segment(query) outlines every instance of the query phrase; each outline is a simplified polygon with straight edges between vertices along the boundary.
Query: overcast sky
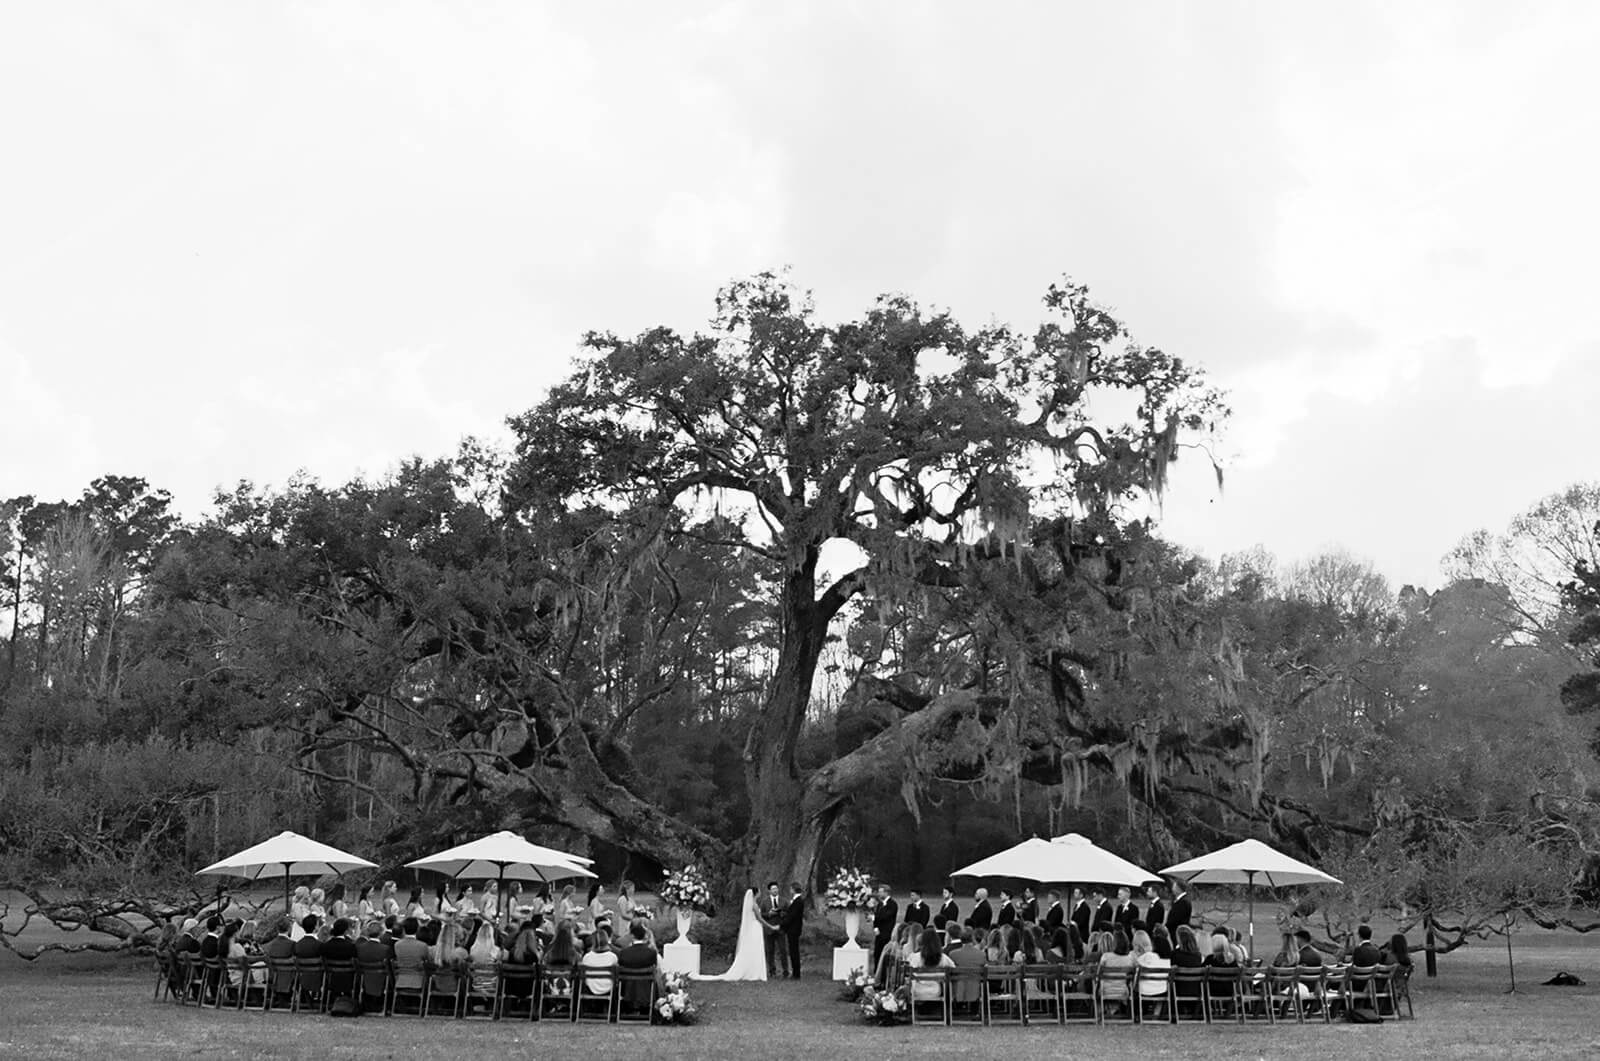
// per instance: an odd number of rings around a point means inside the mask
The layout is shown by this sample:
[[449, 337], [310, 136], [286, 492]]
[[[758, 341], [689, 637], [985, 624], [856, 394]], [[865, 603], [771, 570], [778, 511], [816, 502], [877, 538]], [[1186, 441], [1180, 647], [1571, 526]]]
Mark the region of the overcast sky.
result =
[[1166, 501], [1167, 533], [1211, 555], [1262, 543], [1286, 560], [1341, 544], [1400, 582], [1439, 584], [1438, 558], [1469, 529], [1502, 525], [1543, 493], [1598, 475], [1590, 414], [1600, 390], [1600, 63], [1600, 4], [1228, 3], [843, 4], [205, 3], [11, 5], [0, 25], [0, 495], [73, 496], [100, 473], [142, 474], [198, 514], [218, 484], [383, 473], [408, 453], [446, 454], [464, 434], [491, 436], [562, 374], [583, 330], [703, 324], [716, 288], [733, 277], [787, 264], [830, 319], [855, 315], [881, 290], [904, 291], [979, 324], [997, 318], [1031, 328], [1044, 287], [1064, 272], [1088, 283], [1146, 342], [1201, 361], [1234, 396], [1225, 494], [1194, 466]]

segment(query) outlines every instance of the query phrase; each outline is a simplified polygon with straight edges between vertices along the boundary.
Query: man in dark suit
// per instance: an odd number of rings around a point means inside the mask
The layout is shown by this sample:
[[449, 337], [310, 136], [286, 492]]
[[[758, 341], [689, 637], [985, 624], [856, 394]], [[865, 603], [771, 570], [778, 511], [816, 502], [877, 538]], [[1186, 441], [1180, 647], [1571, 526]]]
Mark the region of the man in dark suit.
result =
[[[633, 972], [653, 971], [656, 975], [658, 990], [664, 986], [659, 969], [657, 951], [647, 942], [649, 931], [646, 921], [635, 919], [629, 926], [630, 943], [618, 952], [618, 970]], [[640, 1010], [649, 1004], [649, 987], [642, 983], [622, 981], [621, 988], [623, 1004]]]
[[1039, 904], [1031, 887], [1024, 887], [1023, 902], [1017, 919], [1024, 924], [1037, 924], [1039, 915]]
[[[199, 955], [202, 960], [213, 960], [226, 955], [222, 948], [221, 936], [222, 928], [222, 917], [213, 914], [206, 919], [204, 936], [199, 942]], [[206, 997], [214, 997], [220, 985], [220, 970], [208, 968], [204, 972], [204, 992]]]
[[931, 913], [919, 890], [912, 889], [904, 917], [905, 923], [918, 925], [924, 929], [929, 925]]
[[1115, 919], [1117, 925], [1131, 941], [1134, 932], [1138, 930], [1141, 925], [1140, 913], [1136, 904], [1132, 901], [1131, 890], [1127, 887], [1122, 887], [1118, 889]]
[[[280, 916], [276, 924], [276, 935], [269, 941], [264, 949], [265, 956], [276, 963], [290, 963], [294, 955], [294, 941], [290, 938], [291, 920], [286, 916]], [[286, 997], [292, 988], [293, 971], [292, 967], [285, 969], [280, 967], [275, 975], [272, 989], [275, 994]]]
[[[334, 921], [330, 929], [330, 937], [321, 947], [321, 956], [325, 962], [355, 962], [358, 952], [356, 943], [349, 938], [350, 924], [348, 919], [340, 918]], [[329, 974], [326, 980], [326, 988], [331, 998], [354, 997], [356, 975], [353, 971]]]
[[898, 903], [891, 897], [889, 886], [885, 884], [878, 884], [876, 906], [873, 918], [874, 937], [873, 944], [873, 968], [876, 969], [882, 951], [890, 939], [898, 919]]
[[1175, 941], [1177, 937], [1177, 928], [1182, 925], [1189, 925], [1192, 918], [1192, 906], [1188, 897], [1186, 885], [1181, 880], [1174, 884], [1174, 899], [1171, 907], [1166, 916], [1166, 926], [1170, 937]]
[[805, 902], [802, 886], [797, 882], [791, 882], [791, 895], [780, 924], [780, 928], [787, 948], [791, 979], [800, 979], [800, 943], [805, 911]]
[[975, 933], [986, 932], [993, 926], [993, 909], [988, 900], [987, 890], [979, 887], [974, 893], [974, 905], [972, 913], [965, 921], [965, 925]]
[[785, 910], [781, 899], [779, 886], [776, 881], [770, 881], [767, 886], [766, 895], [761, 899], [758, 912], [763, 925], [765, 952], [768, 975], [771, 979], [786, 978], [788, 974], [788, 951], [781, 933], [781, 925]]
[[997, 927], [1003, 927], [1014, 923], [1017, 916], [1017, 909], [1010, 892], [1002, 888], [999, 893], [999, 906], [995, 923]]
[[1350, 961], [1353, 966], [1364, 967], [1380, 964], [1382, 959], [1380, 950], [1372, 941], [1372, 928], [1366, 924], [1360, 924], [1357, 930], [1358, 942], [1351, 952]]
[[1052, 933], [1064, 925], [1066, 921], [1066, 914], [1061, 901], [1061, 893], [1057, 890], [1051, 890], [1048, 894], [1050, 903], [1045, 912], [1043, 924], [1048, 933]]
[[1093, 909], [1087, 896], [1081, 890], [1075, 890], [1076, 900], [1071, 917], [1072, 921], [1077, 929], [1080, 942], [1087, 945], [1094, 914]]
[[1299, 947], [1299, 966], [1317, 967], [1324, 964], [1324, 957], [1319, 949], [1313, 946], [1311, 933], [1305, 929], [1300, 929], [1295, 934], [1295, 939]]
[[[960, 925], [952, 922], [949, 927], [950, 939], [946, 952], [956, 968], [981, 968], [985, 963], [985, 956], [980, 940], [972, 946], [966, 945], [964, 933]], [[979, 1004], [979, 982], [963, 980], [953, 988], [952, 1005], [973, 1008]]]
[[1146, 895], [1149, 901], [1144, 920], [1145, 927], [1148, 931], [1159, 925], [1165, 927], [1165, 920], [1166, 910], [1157, 887], [1152, 885], [1146, 888]]
[[955, 925], [960, 923], [959, 907], [954, 897], [953, 889], [948, 885], [942, 887], [942, 904], [935, 916], [934, 923], [935, 927], [943, 929], [950, 925]]
[[201, 949], [198, 934], [202, 931], [198, 919], [190, 918], [184, 922], [174, 950], [180, 953], [189, 953], [198, 955]]
[[384, 923], [373, 921], [367, 924], [362, 938], [356, 941], [356, 959], [363, 968], [361, 975], [362, 1008], [366, 1011], [382, 1011], [387, 971], [379, 967], [392, 958], [392, 947], [385, 939]]
[[1101, 889], [1095, 888], [1091, 894], [1091, 906], [1094, 911], [1094, 915], [1092, 923], [1092, 931], [1109, 931], [1115, 927], [1115, 910], [1112, 903]]
[[320, 923], [315, 914], [308, 914], [301, 920], [301, 928], [305, 934], [294, 943], [294, 954], [295, 958], [311, 959], [321, 957], [322, 944], [316, 933]]

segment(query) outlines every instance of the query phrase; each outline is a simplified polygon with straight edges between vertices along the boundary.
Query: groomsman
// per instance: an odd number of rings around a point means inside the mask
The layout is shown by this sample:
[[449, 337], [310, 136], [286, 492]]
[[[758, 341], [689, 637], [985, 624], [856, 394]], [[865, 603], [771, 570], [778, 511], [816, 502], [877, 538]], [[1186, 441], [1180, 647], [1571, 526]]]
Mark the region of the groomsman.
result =
[[971, 916], [964, 922], [974, 933], [981, 932], [987, 932], [993, 924], [993, 910], [988, 898], [987, 889], [979, 888], [975, 891], [974, 898], [975, 902]]
[[1025, 924], [1037, 924], [1039, 914], [1039, 905], [1031, 887], [1024, 887], [1022, 908], [1019, 914], [1019, 920]]
[[1062, 906], [1060, 892], [1052, 889], [1049, 893], [1050, 904], [1045, 913], [1043, 922], [1045, 929], [1052, 933], [1063, 925], [1066, 919], [1065, 912]]
[[955, 925], [960, 923], [959, 907], [954, 897], [953, 889], [947, 885], [942, 888], [942, 904], [938, 912], [935, 916], [934, 925], [942, 929], [949, 925]]
[[1164, 926], [1166, 910], [1158, 887], [1150, 884], [1146, 889], [1146, 895], [1149, 900], [1149, 904], [1145, 918], [1145, 926], [1148, 931], [1158, 925]]
[[918, 924], [924, 929], [928, 926], [930, 919], [930, 910], [922, 898], [921, 891], [913, 889], [910, 893], [910, 901], [907, 906], [904, 919], [906, 923]]
[[1173, 888], [1175, 898], [1171, 907], [1166, 916], [1166, 926], [1172, 939], [1176, 940], [1176, 927], [1190, 924], [1192, 916], [1191, 902], [1188, 897], [1186, 883], [1180, 880], [1174, 883]]
[[1080, 888], [1074, 891], [1077, 901], [1074, 907], [1071, 919], [1077, 928], [1080, 939], [1086, 946], [1093, 919], [1093, 911], [1088, 898]]
[[1112, 903], [1106, 896], [1102, 889], [1094, 888], [1091, 897], [1091, 905], [1094, 910], [1094, 916], [1092, 926], [1092, 931], [1109, 931], [1115, 927], [1115, 910]]
[[873, 968], [876, 969], [882, 951], [890, 939], [898, 919], [898, 904], [890, 895], [890, 890], [887, 884], [879, 883], [877, 891], [877, 904], [873, 919], [874, 936], [873, 949]]
[[1001, 889], [999, 893], [999, 907], [996, 920], [996, 927], [1002, 927], [1014, 923], [1017, 917], [1017, 910], [1011, 894], [1008, 890]]
[[1132, 901], [1130, 888], [1122, 887], [1118, 889], [1117, 907], [1115, 917], [1116, 924], [1131, 938], [1132, 934], [1136, 931], [1140, 923], [1139, 910], [1136, 904]]

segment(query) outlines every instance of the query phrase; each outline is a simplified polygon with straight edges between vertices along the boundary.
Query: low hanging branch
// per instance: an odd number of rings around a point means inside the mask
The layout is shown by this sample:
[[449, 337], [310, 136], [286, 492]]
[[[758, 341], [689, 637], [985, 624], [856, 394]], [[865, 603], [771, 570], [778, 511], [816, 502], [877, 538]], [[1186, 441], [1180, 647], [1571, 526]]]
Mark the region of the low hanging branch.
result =
[[[154, 950], [164, 920], [174, 916], [193, 916], [208, 903], [205, 897], [196, 892], [183, 902], [136, 896], [49, 898], [39, 888], [10, 881], [0, 881], [0, 895], [22, 894], [28, 902], [14, 914], [12, 904], [0, 898], [0, 947], [29, 962], [47, 953], [142, 953]], [[19, 942], [39, 922], [45, 922], [55, 932], [69, 937], [26, 946]]]

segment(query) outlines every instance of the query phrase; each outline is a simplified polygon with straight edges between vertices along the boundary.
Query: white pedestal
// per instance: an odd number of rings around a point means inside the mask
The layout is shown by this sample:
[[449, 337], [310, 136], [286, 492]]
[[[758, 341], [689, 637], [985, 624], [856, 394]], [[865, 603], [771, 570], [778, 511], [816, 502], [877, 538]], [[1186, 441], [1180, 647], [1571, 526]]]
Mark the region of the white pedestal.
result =
[[685, 973], [692, 977], [699, 977], [701, 970], [701, 946], [696, 943], [670, 942], [664, 946], [660, 964], [663, 971]]
[[851, 942], [843, 946], [835, 947], [833, 953], [833, 969], [832, 980], [837, 981], [845, 981], [854, 970], [864, 969], [871, 974], [871, 952], [857, 944]]

